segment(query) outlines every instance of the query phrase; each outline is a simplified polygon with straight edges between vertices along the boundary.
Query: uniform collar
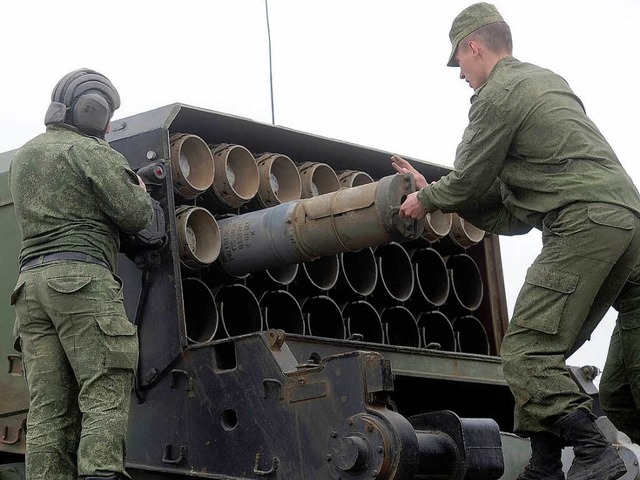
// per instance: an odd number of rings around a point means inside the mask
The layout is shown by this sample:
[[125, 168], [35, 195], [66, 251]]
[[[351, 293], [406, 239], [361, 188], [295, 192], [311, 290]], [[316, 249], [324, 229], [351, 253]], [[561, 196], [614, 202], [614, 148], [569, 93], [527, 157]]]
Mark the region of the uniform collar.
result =
[[106, 140], [94, 136], [88, 135], [84, 133], [75, 127], [69, 124], [65, 123], [54, 123], [46, 126], [46, 132], [55, 131], [69, 131], [85, 137], [95, 139], [100, 143], [104, 145], [108, 145], [108, 141], [107, 143]]
[[473, 104], [478, 97], [482, 89], [489, 83], [496, 73], [496, 72], [506, 68], [506, 66], [512, 65], [519, 62], [519, 61], [512, 56], [506, 56], [499, 60], [494, 67], [491, 72], [485, 83], [476, 89], [470, 99], [470, 103]]

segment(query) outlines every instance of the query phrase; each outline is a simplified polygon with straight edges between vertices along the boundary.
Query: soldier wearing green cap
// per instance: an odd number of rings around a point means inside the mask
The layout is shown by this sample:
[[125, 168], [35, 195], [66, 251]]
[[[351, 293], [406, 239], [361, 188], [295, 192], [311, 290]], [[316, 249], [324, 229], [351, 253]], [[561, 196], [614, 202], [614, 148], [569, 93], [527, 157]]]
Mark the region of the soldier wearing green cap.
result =
[[518, 480], [563, 480], [561, 454], [563, 446], [572, 446], [575, 458], [567, 476], [568, 480], [613, 480], [625, 474], [625, 465], [596, 425], [590, 397], [578, 390], [564, 363], [587, 339], [612, 304], [619, 312], [600, 386], [601, 402], [610, 419], [636, 442], [640, 441], [640, 273], [640, 195], [605, 138], [586, 114], [584, 106], [563, 78], [548, 70], [513, 58], [510, 28], [493, 4], [477, 3], [463, 10], [454, 20], [450, 33], [452, 48], [446, 65], [460, 67], [460, 76], [473, 90], [468, 124], [457, 149], [453, 171], [430, 185], [406, 160], [394, 155], [391, 163], [398, 173], [414, 173], [419, 191], [409, 196], [402, 206], [399, 215], [418, 219], [435, 210], [452, 211], [489, 232], [508, 235], [524, 234], [534, 227], [542, 231], [543, 249], [529, 269], [501, 348], [504, 375], [515, 397], [515, 431], [531, 440], [532, 458]]

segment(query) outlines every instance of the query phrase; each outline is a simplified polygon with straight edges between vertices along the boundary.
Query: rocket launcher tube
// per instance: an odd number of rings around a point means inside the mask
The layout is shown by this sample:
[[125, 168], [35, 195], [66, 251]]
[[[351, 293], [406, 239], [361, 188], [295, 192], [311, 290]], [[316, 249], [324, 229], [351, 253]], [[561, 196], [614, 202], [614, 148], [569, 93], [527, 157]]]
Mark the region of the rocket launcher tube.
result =
[[421, 234], [424, 227], [424, 221], [398, 217], [399, 207], [407, 195], [415, 191], [415, 184], [412, 175], [391, 175], [383, 178], [377, 182], [340, 190], [311, 198], [287, 203], [218, 221], [223, 242], [219, 259], [222, 268], [229, 274], [240, 275], [293, 263], [309, 261], [315, 258], [415, 238]]

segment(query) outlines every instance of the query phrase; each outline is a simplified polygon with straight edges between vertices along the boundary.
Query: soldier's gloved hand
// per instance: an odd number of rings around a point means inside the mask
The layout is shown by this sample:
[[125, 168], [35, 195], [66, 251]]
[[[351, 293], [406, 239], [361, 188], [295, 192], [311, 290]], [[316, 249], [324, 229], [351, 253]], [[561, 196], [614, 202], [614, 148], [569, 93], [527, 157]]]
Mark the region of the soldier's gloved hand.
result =
[[392, 162], [392, 166], [398, 173], [405, 174], [410, 173], [414, 176], [415, 180], [416, 187], [418, 190], [423, 188], [427, 186], [427, 182], [424, 176], [417, 171], [410, 163], [401, 157], [397, 155], [393, 155], [391, 158]]

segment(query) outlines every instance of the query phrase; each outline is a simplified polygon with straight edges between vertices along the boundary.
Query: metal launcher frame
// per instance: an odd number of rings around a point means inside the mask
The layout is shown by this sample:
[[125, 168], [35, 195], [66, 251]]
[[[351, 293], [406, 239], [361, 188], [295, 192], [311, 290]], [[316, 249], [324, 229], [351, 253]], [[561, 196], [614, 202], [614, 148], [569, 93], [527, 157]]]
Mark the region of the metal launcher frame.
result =
[[[229, 176], [213, 182], [227, 192], [210, 197], [209, 205], [231, 204], [233, 208], [207, 209], [201, 199], [206, 187], [188, 182], [188, 172], [177, 172], [174, 144], [195, 136], [217, 157], [230, 152], [256, 158], [261, 169], [272, 168], [282, 155], [293, 161], [301, 177], [299, 189], [310, 196], [323, 185], [350, 187], [373, 181], [405, 189], [412, 179], [380, 180], [393, 174], [390, 153], [180, 104], [173, 104], [113, 122], [108, 142], [126, 157], [134, 171], [155, 164], [162, 166], [151, 192], [163, 217], [168, 240], [163, 250], [119, 257], [119, 274], [124, 280], [125, 304], [129, 318], [139, 327], [140, 355], [130, 421], [128, 468], [134, 479], [150, 479], [189, 476], [226, 480], [273, 478], [307, 480], [372, 478], [388, 480], [440, 478], [501, 479], [503, 465], [500, 432], [511, 432], [513, 399], [503, 378], [498, 352], [508, 323], [498, 239], [493, 234], [464, 247], [449, 237], [393, 242], [241, 276], [230, 275], [219, 260], [209, 264], [187, 244], [189, 217], [212, 223], [202, 233], [206, 257], [216, 257], [220, 247], [210, 240], [228, 225], [248, 214], [257, 219], [261, 208], [273, 208], [273, 182], [261, 176], [262, 185], [271, 196], [248, 202], [244, 191], [229, 192]], [[0, 452], [24, 453], [25, 387], [19, 381], [20, 357], [9, 352], [9, 395], [16, 407], [0, 413], [4, 432]], [[450, 169], [408, 158], [430, 182], [446, 174]], [[243, 179], [258, 178], [251, 162], [242, 164]], [[307, 240], [322, 245], [323, 226]], [[348, 195], [342, 197], [342, 212], [348, 212]], [[1, 210], [7, 221], [14, 223], [9, 209]], [[324, 175], [315, 185], [308, 177]], [[12, 151], [0, 158], [9, 163]], [[11, 206], [5, 194], [2, 205]]]

